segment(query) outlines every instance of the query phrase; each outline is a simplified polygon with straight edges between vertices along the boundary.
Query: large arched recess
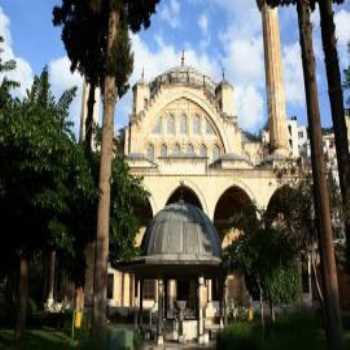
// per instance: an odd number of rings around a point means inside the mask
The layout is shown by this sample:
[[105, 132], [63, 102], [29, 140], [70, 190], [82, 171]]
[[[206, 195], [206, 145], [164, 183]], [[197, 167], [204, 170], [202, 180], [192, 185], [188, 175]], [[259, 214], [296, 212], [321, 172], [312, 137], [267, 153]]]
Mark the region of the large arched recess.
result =
[[292, 209], [294, 196], [297, 195], [297, 191], [288, 185], [283, 186], [278, 188], [273, 194], [270, 199], [267, 207], [265, 216], [268, 224], [272, 224], [275, 220], [284, 220], [285, 214], [290, 212]]
[[199, 106], [210, 120], [222, 143], [226, 154], [232, 151], [230, 145], [229, 139], [226, 134], [225, 129], [225, 125], [222, 118], [219, 115], [214, 104], [209, 101], [209, 99], [205, 98], [200, 90], [195, 89], [188, 87], [183, 87], [180, 89], [175, 89], [171, 94], [167, 93], [162, 93], [157, 100], [157, 102], [148, 107], [144, 119], [143, 132], [147, 134], [152, 130], [155, 115], [161, 115], [164, 110], [169, 106], [178, 100], [183, 98]]
[[136, 246], [140, 246], [143, 239], [144, 234], [147, 227], [149, 225], [153, 218], [153, 213], [151, 205], [149, 200], [147, 199], [144, 206], [136, 206], [135, 209], [135, 214], [139, 222], [139, 228], [136, 237]]
[[223, 248], [228, 245], [233, 238], [234, 238], [237, 227], [233, 224], [235, 216], [240, 213], [252, 208], [252, 201], [247, 193], [241, 188], [237, 186], [232, 186], [225, 191], [220, 197], [216, 205], [214, 213], [214, 224], [223, 242]]
[[203, 210], [203, 207], [198, 197], [194, 191], [190, 188], [184, 185], [182, 185], [177, 188], [170, 196], [166, 204], [168, 205], [179, 201], [182, 200], [187, 203], [191, 204]]

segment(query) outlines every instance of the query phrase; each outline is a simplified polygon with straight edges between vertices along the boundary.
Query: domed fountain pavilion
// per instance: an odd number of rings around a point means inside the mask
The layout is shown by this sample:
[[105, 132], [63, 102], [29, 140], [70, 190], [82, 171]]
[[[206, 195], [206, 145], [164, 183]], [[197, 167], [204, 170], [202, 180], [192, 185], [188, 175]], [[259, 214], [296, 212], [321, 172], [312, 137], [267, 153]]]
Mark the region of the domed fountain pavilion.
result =
[[[221, 254], [221, 242], [218, 234], [214, 226], [204, 212], [197, 207], [181, 200], [167, 206], [157, 214], [148, 226], [141, 247], [142, 255], [127, 263], [122, 263], [122, 269], [133, 273], [140, 289], [137, 316], [138, 325], [146, 331], [152, 331], [152, 321], [146, 328], [142, 319], [143, 310], [144, 280], [158, 280], [156, 326], [155, 324], [157, 344], [162, 344], [165, 338], [170, 340], [184, 342], [190, 340], [196, 340], [200, 343], [205, 343], [209, 341], [208, 324], [213, 325], [213, 319], [208, 323], [206, 319], [207, 311], [210, 307], [206, 297], [205, 281], [212, 280], [218, 288], [220, 295], [223, 295], [223, 280]], [[215, 321], [222, 324], [222, 316]]]

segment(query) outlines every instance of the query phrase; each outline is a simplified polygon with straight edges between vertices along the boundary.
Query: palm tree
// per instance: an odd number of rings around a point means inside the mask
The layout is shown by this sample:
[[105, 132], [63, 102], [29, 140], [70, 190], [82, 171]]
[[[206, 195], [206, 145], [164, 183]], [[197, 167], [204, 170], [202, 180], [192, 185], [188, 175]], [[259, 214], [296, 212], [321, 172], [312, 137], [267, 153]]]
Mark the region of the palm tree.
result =
[[343, 3], [345, 0], [324, 0], [318, 1], [320, 16], [323, 47], [325, 56], [325, 61], [328, 83], [328, 90], [331, 108], [338, 166], [338, 170], [343, 203], [346, 235], [347, 249], [350, 253], [350, 165], [349, 142], [347, 136], [347, 131], [345, 119], [345, 114], [343, 93], [337, 48], [337, 42], [336, 38], [333, 7], [333, 3]]
[[343, 334], [340, 314], [338, 284], [336, 265], [333, 243], [333, 236], [331, 222], [330, 205], [330, 201], [325, 172], [325, 167], [322, 146], [322, 136], [318, 95], [318, 90], [316, 76], [316, 68], [312, 34], [311, 11], [315, 5], [315, 0], [262, 0], [257, 3], [264, 6], [264, 2], [272, 6], [296, 5], [298, 15], [299, 37], [301, 48], [308, 119], [310, 130], [312, 169], [314, 184], [314, 197], [318, 230], [319, 234], [319, 246], [321, 254], [321, 263], [324, 291], [327, 339], [329, 349], [340, 350], [344, 348]]

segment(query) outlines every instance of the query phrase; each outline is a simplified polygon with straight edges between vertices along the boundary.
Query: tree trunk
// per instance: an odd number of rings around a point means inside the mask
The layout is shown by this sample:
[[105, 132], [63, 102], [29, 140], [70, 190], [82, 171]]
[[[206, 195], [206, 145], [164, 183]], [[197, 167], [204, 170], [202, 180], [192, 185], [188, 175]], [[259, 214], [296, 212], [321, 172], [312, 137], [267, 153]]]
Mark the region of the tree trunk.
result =
[[309, 0], [298, 0], [297, 5], [300, 40], [302, 55], [304, 78], [311, 145], [312, 169], [314, 184], [314, 197], [317, 221], [318, 221], [319, 243], [321, 254], [321, 267], [324, 286], [324, 293], [327, 321], [326, 325], [328, 348], [334, 350], [339, 350], [344, 348], [343, 334], [340, 315], [338, 284], [336, 264], [334, 252], [332, 227], [331, 222], [329, 194], [327, 186], [326, 175], [322, 146], [322, 137], [316, 73], [315, 57], [313, 49], [312, 28], [310, 17], [310, 7]]
[[349, 142], [347, 136], [347, 129], [345, 119], [345, 112], [342, 85], [337, 48], [337, 43], [335, 31], [334, 16], [332, 5], [332, 0], [323, 0], [318, 2], [319, 6], [321, 25], [321, 30], [328, 84], [328, 90], [331, 108], [338, 166], [338, 171], [341, 191], [342, 195], [344, 211], [345, 226], [347, 242], [347, 249], [350, 253], [350, 165]]
[[261, 286], [260, 281], [258, 281], [259, 296], [260, 304], [261, 321], [261, 325], [264, 330], [265, 327], [264, 308], [264, 303], [263, 290]]
[[88, 242], [88, 243], [85, 250], [85, 259], [86, 263], [85, 272], [85, 281], [84, 285], [85, 297], [85, 303], [87, 307], [91, 309], [93, 305], [94, 288], [94, 284], [96, 264], [96, 240], [95, 240]]
[[42, 255], [43, 274], [43, 283], [42, 300], [42, 304], [45, 306], [48, 296], [48, 279], [49, 269], [48, 264], [49, 266], [48, 257], [48, 252], [45, 250]]
[[270, 311], [270, 317], [271, 323], [275, 323], [275, 319], [276, 319], [275, 315], [275, 311], [273, 302], [270, 297], [269, 301]]
[[24, 336], [26, 324], [27, 305], [28, 295], [28, 268], [29, 270], [28, 263], [28, 257], [24, 254], [19, 257], [19, 278], [17, 298], [17, 317], [15, 335], [17, 349], [23, 349]]
[[320, 283], [318, 277], [316, 265], [315, 261], [311, 258], [312, 260], [311, 266], [316, 288], [317, 294], [321, 307], [324, 308], [324, 299]]
[[47, 305], [50, 306], [54, 301], [54, 295], [55, 275], [56, 255], [56, 250], [50, 250], [48, 256], [49, 261], [48, 272], [48, 290]]
[[89, 94], [87, 104], [87, 118], [85, 122], [85, 144], [87, 153], [90, 154], [93, 148], [93, 144], [94, 140], [93, 141], [94, 131], [95, 127], [93, 117], [94, 113], [95, 97], [96, 83], [97, 82], [93, 81], [89, 83]]
[[[96, 264], [94, 290], [93, 325], [93, 334], [100, 335], [103, 333], [106, 321], [106, 317], [107, 297], [106, 293], [107, 289], [107, 272], [108, 262], [109, 240], [110, 197], [110, 189], [111, 167], [113, 155], [114, 117], [115, 106], [117, 98], [117, 91], [114, 76], [108, 74], [105, 79], [104, 86], [104, 116], [102, 132], [101, 158], [100, 162], [99, 185], [100, 194], [99, 199], [97, 215], [97, 229], [96, 252]], [[119, 14], [116, 9], [111, 8], [109, 17], [108, 30], [108, 42], [106, 63], [109, 64], [112, 54], [112, 48], [115, 42], [117, 35], [117, 27], [119, 23]]]

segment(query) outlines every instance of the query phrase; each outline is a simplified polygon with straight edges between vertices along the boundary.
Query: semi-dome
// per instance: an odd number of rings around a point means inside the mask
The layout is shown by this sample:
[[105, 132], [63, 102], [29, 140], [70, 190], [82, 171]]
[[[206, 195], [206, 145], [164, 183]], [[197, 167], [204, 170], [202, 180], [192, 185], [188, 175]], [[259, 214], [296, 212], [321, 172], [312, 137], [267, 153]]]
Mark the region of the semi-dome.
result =
[[158, 213], [148, 227], [146, 231], [142, 245], [142, 255], [148, 259], [160, 261], [166, 261], [178, 264], [182, 262], [191, 263], [195, 262], [199, 263], [205, 261], [220, 262], [221, 252], [221, 245], [219, 236], [214, 226], [204, 212], [200, 209], [183, 201], [168, 205]]

